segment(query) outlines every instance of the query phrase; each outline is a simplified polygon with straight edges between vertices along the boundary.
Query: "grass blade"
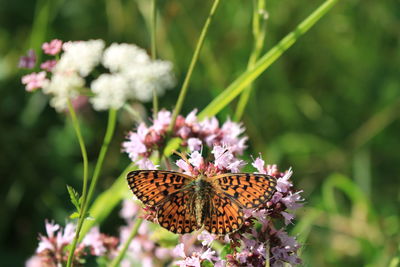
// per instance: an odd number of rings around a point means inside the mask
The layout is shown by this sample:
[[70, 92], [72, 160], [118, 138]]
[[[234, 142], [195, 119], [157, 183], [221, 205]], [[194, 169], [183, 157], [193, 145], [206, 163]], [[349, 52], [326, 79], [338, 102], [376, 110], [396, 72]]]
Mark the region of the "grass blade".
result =
[[215, 115], [225, 107], [244, 90], [257, 78], [273, 63], [289, 48], [305, 33], [321, 18], [333, 7], [337, 0], [329, 0], [324, 3], [302, 22], [291, 32], [285, 37], [275, 46], [265, 54], [255, 63], [254, 67], [246, 71], [233, 82], [202, 111], [199, 115], [199, 119]]

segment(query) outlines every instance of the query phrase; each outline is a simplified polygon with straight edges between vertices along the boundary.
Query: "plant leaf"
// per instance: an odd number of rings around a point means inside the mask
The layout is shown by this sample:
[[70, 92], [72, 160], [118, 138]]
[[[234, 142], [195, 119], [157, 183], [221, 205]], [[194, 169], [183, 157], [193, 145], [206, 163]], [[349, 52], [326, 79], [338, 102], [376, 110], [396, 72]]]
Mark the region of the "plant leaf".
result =
[[79, 198], [80, 200], [79, 194], [74, 188], [68, 185], [67, 184], [67, 188], [70, 198], [70, 199], [72, 203], [76, 208], [77, 212], [80, 213], [80, 204]]
[[206, 260], [202, 262], [201, 265], [203, 267], [213, 267], [214, 266], [213, 263], [207, 260]]
[[69, 217], [71, 219], [75, 219], [79, 218], [79, 213], [77, 212], [72, 213]]
[[230, 244], [225, 244], [227, 245], [224, 245], [220, 253], [220, 257], [223, 259], [226, 259], [226, 257], [228, 254], [232, 254], [233, 252], [232, 247], [231, 249]]
[[166, 146], [164, 150], [164, 156], [168, 157], [172, 155], [174, 151], [176, 151], [179, 147], [182, 141], [182, 139], [177, 137], [175, 138], [170, 139]]

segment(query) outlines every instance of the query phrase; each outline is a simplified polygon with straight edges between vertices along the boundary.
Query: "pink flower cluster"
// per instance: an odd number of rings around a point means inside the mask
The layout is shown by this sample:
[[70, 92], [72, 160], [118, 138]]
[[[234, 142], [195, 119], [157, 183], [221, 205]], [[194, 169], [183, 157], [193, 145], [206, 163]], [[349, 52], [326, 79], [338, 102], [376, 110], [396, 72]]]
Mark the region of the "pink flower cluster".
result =
[[[277, 230], [275, 225], [287, 225], [294, 220], [294, 211], [302, 206], [301, 191], [294, 191], [291, 179], [292, 169], [280, 173], [276, 165], [265, 165], [263, 158], [259, 157], [252, 162], [252, 166], [257, 169], [257, 173], [267, 174], [276, 177], [277, 181], [276, 191], [270, 201], [257, 209], [244, 209], [246, 221], [240, 230], [219, 241], [231, 244], [232, 253], [221, 259], [217, 252], [210, 249], [209, 244], [216, 238], [205, 231], [199, 236], [199, 240], [203, 240], [202, 246], [194, 242], [190, 235], [184, 235], [174, 250], [174, 256], [182, 258], [174, 263], [180, 266], [201, 266], [202, 262], [208, 261], [218, 266], [223, 266], [227, 264], [233, 266], [264, 266], [267, 258], [272, 266], [282, 266], [285, 262], [294, 265], [302, 263], [296, 252], [300, 246], [294, 237], [290, 237], [285, 231], [285, 227]], [[172, 136], [182, 138], [182, 145], [187, 147], [190, 152], [187, 156], [183, 155], [176, 163], [180, 171], [188, 175], [195, 177], [201, 174], [211, 177], [222, 173], [239, 172], [247, 163], [238, 157], [245, 149], [246, 137], [241, 136], [244, 130], [240, 124], [232, 122], [229, 120], [220, 127], [217, 119], [213, 118], [198, 122], [196, 111], [192, 111], [187, 117], [179, 116]], [[171, 115], [169, 111], [161, 110], [152, 125], [148, 127], [143, 123], [139, 125], [136, 132], [130, 132], [128, 136], [129, 140], [123, 143], [124, 150], [139, 167], [145, 169], [152, 169], [156, 168], [149, 158], [153, 152], [164, 146], [168, 127], [171, 121]], [[151, 209], [148, 218], [154, 220]], [[261, 223], [260, 228], [254, 226]], [[268, 240], [269, 246], [265, 247]]]
[[[284, 219], [287, 226], [294, 218], [293, 212], [299, 208], [303, 206], [303, 200], [300, 194], [302, 190], [298, 191], [294, 191], [292, 182], [289, 179], [293, 173], [291, 169], [290, 169], [283, 173], [279, 172], [276, 165], [265, 165], [265, 163], [260, 156], [251, 164], [258, 170], [258, 173], [268, 174], [273, 176], [277, 178], [277, 184], [276, 188], [277, 190], [273, 196], [268, 206], [273, 209], [274, 213], [269, 215], [276, 217], [282, 216]], [[288, 214], [287, 210], [292, 211]]]
[[178, 245], [174, 248], [173, 253], [176, 258], [182, 258], [174, 262], [177, 265], [181, 267], [192, 266], [198, 267], [205, 266], [201, 264], [206, 261], [213, 264], [213, 266], [217, 267], [221, 267], [226, 266], [226, 260], [222, 259], [218, 255], [217, 251], [214, 250], [211, 246], [212, 242], [216, 240], [216, 236], [212, 235], [204, 230], [195, 238], [190, 234], [186, 234], [180, 237], [180, 241]]
[[[144, 221], [139, 228], [138, 233], [133, 239], [130, 244], [125, 259], [122, 261], [121, 266], [131, 266], [138, 263], [141, 266], [161, 266], [162, 264], [172, 260], [173, 256], [173, 252], [171, 249], [162, 247], [151, 237], [152, 233], [151, 229], [150, 222]], [[125, 242], [129, 235], [132, 229], [132, 225], [135, 217], [137, 217], [138, 213], [141, 208], [138, 202], [130, 200], [124, 200], [122, 209], [119, 215], [126, 220], [127, 225], [120, 228], [120, 233], [121, 247]]]
[[44, 71], [42, 71], [38, 73], [33, 73], [23, 76], [21, 82], [26, 85], [26, 91], [31, 92], [44, 86], [44, 84], [48, 82], [48, 79], [46, 79], [46, 72]]
[[[246, 223], [244, 227], [238, 232], [231, 236], [233, 243], [241, 243], [241, 251], [227, 256], [230, 264], [240, 266], [244, 264], [255, 266], [264, 266], [267, 256], [271, 266], [283, 266], [285, 262], [294, 265], [301, 264], [301, 259], [297, 256], [297, 252], [300, 246], [297, 242], [295, 238], [288, 235], [283, 226], [280, 230], [276, 230], [274, 222], [279, 222], [283, 220], [284, 225], [291, 224], [295, 216], [292, 213], [303, 205], [303, 200], [300, 194], [303, 191], [294, 191], [292, 182], [290, 180], [292, 173], [291, 168], [285, 172], [279, 172], [276, 165], [266, 165], [262, 158], [258, 156], [252, 164], [257, 170], [257, 173], [268, 174], [277, 178], [277, 182], [276, 191], [269, 202], [263, 207], [256, 210], [245, 210]], [[261, 230], [256, 230], [253, 223], [261, 223]], [[269, 250], [267, 250], [266, 243], [269, 242]]]
[[[29, 259], [26, 263], [26, 267], [53, 266], [60, 266], [65, 264], [68, 258], [68, 254], [66, 247], [71, 244], [75, 235], [75, 225], [71, 223], [67, 224], [63, 230], [60, 225], [46, 221], [45, 226], [47, 235], [40, 235], [38, 248], [36, 250], [36, 254]], [[118, 239], [100, 233], [98, 227], [94, 227], [78, 245], [75, 251], [75, 257], [74, 259], [76, 266], [84, 260], [83, 257], [88, 254], [95, 256], [104, 256], [109, 254], [110, 252], [115, 251], [118, 243]]]
[[207, 177], [211, 177], [219, 174], [226, 173], [237, 173], [246, 163], [242, 160], [236, 157], [234, 153], [231, 152], [230, 147], [226, 145], [224, 146], [215, 145], [211, 151], [213, 161], [207, 160], [203, 157], [199, 151], [193, 151], [189, 156], [189, 158], [180, 159], [176, 161], [176, 165], [180, 168], [180, 171], [186, 174], [191, 176], [196, 177], [200, 174], [206, 175]]
[[56, 55], [61, 52], [62, 46], [63, 44], [61, 40], [55, 39], [52, 40], [52, 41], [48, 43], [46, 41], [42, 46], [42, 48], [45, 54], [52, 55]]
[[[144, 221], [140, 227], [138, 233], [131, 242], [121, 265], [125, 267], [137, 264], [144, 266], [161, 266], [172, 262], [180, 267], [193, 266], [205, 266], [207, 262], [217, 267], [228, 266], [264, 266], [267, 259], [272, 267], [281, 267], [286, 263], [293, 265], [301, 264], [301, 260], [297, 254], [300, 245], [295, 238], [287, 234], [285, 226], [293, 221], [294, 217], [292, 212], [302, 206], [301, 191], [294, 191], [291, 179], [292, 171], [280, 172], [276, 165], [266, 165], [260, 156], [252, 162], [258, 173], [267, 173], [277, 178], [277, 189], [270, 201], [260, 208], [245, 210], [245, 223], [237, 232], [223, 237], [219, 237], [204, 231], [197, 235], [189, 234], [179, 236], [178, 244], [174, 248], [161, 245], [167, 235], [160, 234], [154, 235], [154, 228], [152, 224], [154, 216], [147, 216], [149, 221]], [[126, 220], [126, 225], [120, 228], [119, 237], [107, 236], [99, 232], [98, 228], [93, 228], [78, 246], [76, 252], [76, 261], [83, 262], [86, 255], [103, 256], [111, 260], [117, 255], [130, 234], [133, 224], [141, 209], [139, 201], [125, 200], [119, 215]], [[27, 262], [27, 267], [46, 266], [56, 266], [65, 262], [68, 255], [64, 248], [71, 243], [74, 236], [74, 228], [73, 224], [67, 224], [64, 231], [56, 224], [46, 222], [47, 236], [41, 235], [36, 255]], [[194, 176], [199, 174], [212, 175], [233, 171], [227, 167], [218, 167], [217, 160], [209, 157], [204, 157], [196, 150], [183, 159], [179, 159], [176, 163], [183, 172]], [[229, 249], [227, 255], [220, 254], [221, 251], [213, 250], [212, 242], [219, 242]], [[229, 147], [222, 147], [217, 145], [212, 148], [216, 150], [222, 149], [230, 155]], [[226, 161], [223, 166], [229, 166], [229, 160], [232, 156], [226, 156]], [[207, 150], [215, 156], [214, 150]], [[245, 165], [245, 161], [241, 161], [241, 165]], [[177, 242], [173, 239], [168, 242]]]
[[[43, 87], [49, 83], [49, 81], [46, 77], [46, 71], [51, 72], [56, 65], [57, 61], [53, 59], [51, 59], [41, 63], [40, 68], [45, 70], [37, 73], [33, 72], [22, 77], [21, 81], [26, 87], [26, 91], [30, 92]], [[45, 54], [54, 56], [60, 53], [62, 49], [62, 41], [57, 39], [53, 39], [50, 43], [44, 43], [42, 46], [43, 51]], [[33, 50], [28, 51], [28, 56], [21, 56], [19, 66], [22, 68], [33, 68], [36, 63], [36, 56]]]
[[210, 248], [205, 249], [207, 250], [199, 251], [193, 251], [187, 255], [186, 256], [185, 249], [185, 244], [183, 243], [179, 243], [174, 250], [174, 254], [175, 253], [177, 257], [181, 257], [184, 259], [175, 262], [178, 266], [183, 267], [189, 266], [200, 267], [202, 262], [206, 260], [210, 262], [212, 262], [216, 260], [218, 260], [218, 258], [214, 255], [217, 253]]
[[[119, 233], [119, 237], [101, 234], [98, 227], [93, 227], [86, 235], [75, 251], [74, 266], [81, 266], [85, 262], [86, 256], [104, 257], [111, 262], [118, 254], [131, 232], [134, 218], [136, 218], [141, 208], [138, 202], [130, 200], [125, 200], [119, 215], [126, 221], [127, 225], [121, 227]], [[66, 264], [68, 257], [68, 250], [65, 248], [72, 243], [75, 233], [75, 225], [69, 222], [63, 230], [57, 223], [45, 221], [46, 235], [40, 235], [38, 247], [35, 254], [26, 263], [26, 267], [40, 267], [47, 266], [51, 267], [62, 266]], [[130, 244], [121, 266], [132, 266], [132, 264], [139, 264], [142, 266], [159, 266], [160, 263], [166, 263], [172, 261], [174, 254], [172, 249], [162, 247], [155, 242], [151, 237], [150, 222], [144, 221], [140, 227], [137, 235], [133, 239]]]
[[[210, 243], [217, 238], [204, 230], [197, 238], [202, 241], [202, 246], [195, 244], [191, 235], [184, 235], [174, 251], [176, 257], [183, 258], [175, 262], [178, 266], [200, 266], [203, 261], [210, 261], [216, 266], [250, 266], [264, 266], [267, 258], [272, 266], [283, 266], [285, 262], [293, 265], [301, 264], [301, 259], [296, 255], [300, 246], [295, 239], [287, 234], [284, 227], [278, 230], [274, 225], [287, 225], [292, 222], [295, 216], [293, 212], [304, 204], [300, 193], [303, 191], [294, 191], [293, 184], [290, 179], [292, 174], [291, 169], [281, 173], [275, 165], [266, 165], [262, 158], [258, 157], [252, 162], [252, 166], [256, 168], [258, 173], [268, 174], [277, 178], [276, 191], [270, 201], [263, 206], [256, 209], [244, 209], [246, 221], [240, 230], [218, 241], [231, 244], [232, 253], [222, 258], [214, 251], [209, 248]], [[232, 172], [229, 159], [233, 157], [240, 161], [240, 166], [245, 166], [245, 162], [234, 157], [228, 147], [214, 146], [212, 152], [214, 159], [202, 156], [199, 151], [194, 151], [185, 158], [177, 160], [176, 164], [182, 172], [195, 177], [200, 173], [210, 177], [221, 173]], [[218, 163], [221, 158], [225, 167], [221, 168]], [[224, 153], [214, 153], [220, 150]], [[261, 227], [254, 226], [259, 223]], [[154, 219], [154, 215], [148, 217]]]
[[34, 67], [36, 63], [36, 55], [33, 49], [30, 49], [27, 53], [27, 55], [25, 56], [21, 56], [19, 62], [19, 68], [25, 68], [30, 69], [34, 68]]
[[[218, 120], [214, 117], [199, 121], [196, 114], [198, 110], [194, 110], [185, 117], [179, 115], [171, 137], [178, 137], [182, 139], [181, 145], [188, 148], [192, 152], [200, 151], [204, 147], [209, 147], [212, 151], [216, 160], [214, 165], [221, 170], [228, 169], [234, 172], [238, 172], [243, 162], [239, 160], [235, 156], [241, 155], [246, 147], [246, 143], [247, 137], [243, 136], [244, 128], [241, 124], [233, 122], [229, 120], [220, 126]], [[157, 117], [152, 119], [153, 124], [147, 127], [145, 123], [140, 123], [136, 130], [129, 133], [127, 137], [128, 140], [122, 144], [124, 151], [129, 154], [130, 159], [142, 169], [153, 169], [157, 166], [153, 165], [149, 158], [154, 151], [161, 150], [166, 144], [166, 137], [168, 128], [171, 122], [171, 112], [166, 110], [161, 110], [157, 115]]]

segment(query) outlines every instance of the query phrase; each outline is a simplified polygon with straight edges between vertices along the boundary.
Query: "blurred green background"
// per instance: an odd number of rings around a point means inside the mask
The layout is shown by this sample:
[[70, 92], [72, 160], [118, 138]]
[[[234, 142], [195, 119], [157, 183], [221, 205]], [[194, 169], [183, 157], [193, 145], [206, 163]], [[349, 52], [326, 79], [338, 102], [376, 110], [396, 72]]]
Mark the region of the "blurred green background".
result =
[[[398, 266], [399, 259], [400, 205], [400, 77], [400, 1], [340, 0], [335, 7], [257, 80], [249, 105], [243, 118], [253, 155], [261, 153], [268, 163], [277, 163], [284, 169], [293, 167], [295, 185], [304, 191], [306, 206], [299, 211], [298, 220], [292, 230], [303, 244], [302, 255], [305, 266]], [[81, 189], [81, 156], [71, 123], [64, 114], [58, 114], [48, 106], [47, 99], [40, 94], [28, 94], [20, 83], [20, 77], [28, 72], [17, 69], [18, 58], [30, 48], [39, 52], [41, 44], [54, 38], [69, 40], [105, 39], [108, 44], [115, 42], [128, 42], [150, 49], [147, 27], [149, 4], [147, 0], [40, 0], [36, 1], [16, 0], [0, 0], [0, 175], [2, 185], [0, 189], [0, 257], [4, 266], [20, 266], [34, 251], [37, 245], [38, 232], [44, 232], [44, 219], [53, 219], [62, 225], [72, 210], [65, 184]], [[211, 28], [190, 86], [189, 95], [184, 105], [183, 115], [195, 108], [202, 109], [245, 69], [252, 46], [251, 24], [252, 2], [244, 0], [223, 0]], [[159, 0], [158, 52], [160, 58], [173, 61], [179, 85], [160, 99], [161, 106], [171, 109], [175, 102], [198, 36], [212, 1]], [[304, 1], [290, 0], [286, 1], [266, 0], [269, 16], [265, 51], [274, 45], [323, 1]], [[124, 111], [119, 114], [118, 128], [106, 161], [98, 192], [107, 189], [129, 162], [126, 155], [120, 153], [120, 143], [133, 124]], [[79, 112], [90, 158], [95, 160], [102, 140], [108, 114], [95, 112], [89, 108]], [[115, 235], [119, 221], [116, 210], [101, 228], [106, 232]], [[234, 103], [218, 115], [222, 119], [234, 115]], [[152, 105], [146, 104], [147, 111]]]

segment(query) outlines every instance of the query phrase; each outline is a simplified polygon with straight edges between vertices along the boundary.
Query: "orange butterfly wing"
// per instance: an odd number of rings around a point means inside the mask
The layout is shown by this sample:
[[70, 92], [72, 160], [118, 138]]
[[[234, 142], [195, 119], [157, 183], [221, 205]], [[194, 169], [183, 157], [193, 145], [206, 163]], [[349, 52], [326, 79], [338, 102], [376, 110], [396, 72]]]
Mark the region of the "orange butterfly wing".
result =
[[184, 189], [194, 178], [177, 172], [170, 171], [148, 170], [139, 170], [130, 172], [127, 176], [128, 183], [132, 191], [137, 198], [141, 200], [144, 204], [152, 206], [157, 209], [157, 218], [158, 222], [161, 226], [174, 233], [183, 234], [191, 232], [197, 229], [195, 215], [190, 211], [189, 202], [189, 197], [194, 195], [188, 192], [191, 187]]
[[276, 179], [272, 176], [264, 174], [239, 173], [237, 174], [224, 174], [213, 177], [208, 178], [215, 188], [217, 192], [220, 192], [225, 195], [231, 198], [236, 202], [243, 208], [255, 208], [268, 201], [272, 196], [276, 189]]
[[157, 213], [157, 219], [160, 225], [170, 231], [174, 233], [183, 234], [189, 233], [197, 229], [196, 218], [190, 207], [190, 203], [193, 193], [188, 190], [184, 190], [175, 193], [167, 198], [167, 200], [158, 208]]
[[161, 204], [165, 201], [167, 197], [181, 189], [186, 185], [190, 183], [193, 179], [192, 177], [176, 172], [169, 171], [151, 170], [136, 170], [128, 173], [127, 177], [128, 183], [131, 189], [135, 196], [145, 204], [151, 206], [157, 206]]
[[[222, 235], [228, 234], [240, 229], [244, 221], [242, 208], [255, 208], [268, 201], [272, 196], [275, 191], [276, 183], [276, 179], [272, 176], [261, 174], [224, 174], [205, 179], [211, 184], [213, 188], [207, 202], [203, 203], [205, 215], [203, 223], [206, 230], [213, 234]], [[176, 172], [169, 171], [147, 170], [137, 170], [129, 173], [127, 177], [129, 185], [133, 192], [144, 204], [156, 207], [158, 221], [161, 226], [174, 233], [183, 234], [199, 229], [193, 209], [193, 204], [197, 193], [194, 185], [189, 185], [195, 178]]]
[[205, 229], [209, 232], [213, 234], [221, 235], [225, 235], [237, 231], [241, 227], [244, 221], [243, 217], [243, 213], [241, 209], [237, 203], [229, 197], [224, 195], [214, 194], [211, 199], [211, 203], [210, 214], [205, 218], [204, 225]]

